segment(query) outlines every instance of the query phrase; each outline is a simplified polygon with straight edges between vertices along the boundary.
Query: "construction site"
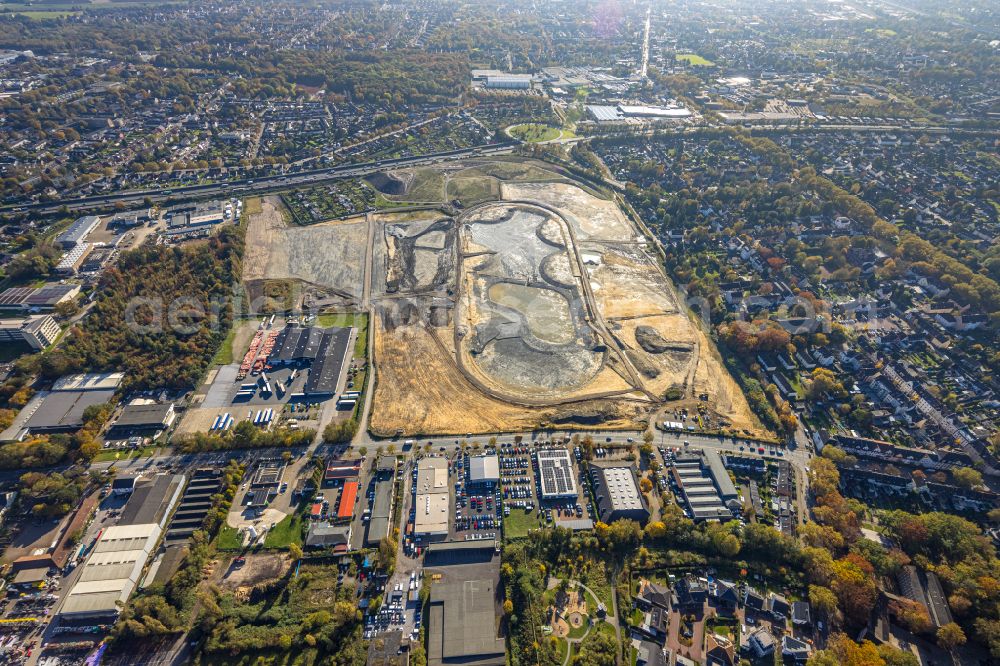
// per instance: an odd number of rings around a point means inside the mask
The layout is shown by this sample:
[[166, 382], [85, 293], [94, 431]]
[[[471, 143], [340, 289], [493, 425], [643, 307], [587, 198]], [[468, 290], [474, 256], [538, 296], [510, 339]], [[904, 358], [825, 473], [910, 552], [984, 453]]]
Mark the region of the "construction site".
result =
[[690, 317], [665, 273], [653, 243], [606, 192], [572, 179], [558, 167], [537, 160], [493, 158], [380, 174], [364, 183], [376, 190], [380, 210], [360, 218], [302, 228], [287, 227], [278, 204], [266, 201], [258, 220], [251, 219], [245, 277], [254, 280], [297, 279], [312, 289], [371, 313], [375, 375], [374, 398], [367, 427], [375, 435], [463, 434], [545, 428], [631, 428], [645, 426], [661, 409], [697, 411], [700, 428], [738, 433], [764, 434], [704, 330]]

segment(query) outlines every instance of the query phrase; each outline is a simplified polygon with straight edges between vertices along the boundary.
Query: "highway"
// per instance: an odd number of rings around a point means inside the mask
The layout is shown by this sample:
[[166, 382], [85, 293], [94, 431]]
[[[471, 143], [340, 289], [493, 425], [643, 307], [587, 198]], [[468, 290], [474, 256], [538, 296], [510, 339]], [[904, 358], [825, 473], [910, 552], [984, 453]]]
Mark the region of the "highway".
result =
[[390, 168], [412, 167], [459, 159], [507, 153], [512, 151], [516, 144], [491, 144], [483, 146], [412, 157], [399, 158], [310, 170], [258, 178], [246, 178], [199, 185], [157, 189], [128, 190], [116, 193], [95, 196], [59, 199], [55, 201], [5, 206], [0, 207], [0, 214], [28, 211], [40, 215], [57, 213], [64, 209], [75, 211], [108, 208], [120, 203], [124, 205], [142, 203], [147, 199], [155, 203], [173, 199], [180, 200], [238, 195], [244, 196], [318, 184], [334, 180], [364, 176]]
[[[504, 143], [487, 145], [419, 156], [399, 158], [352, 164], [251, 178], [242, 178], [198, 185], [131, 190], [108, 194], [83, 197], [68, 197], [52, 201], [13, 204], [0, 206], [0, 215], [30, 211], [37, 215], [56, 214], [65, 209], [73, 212], [108, 209], [118, 204], [142, 204], [147, 199], [155, 203], [173, 200], [200, 199], [235, 195], [251, 195], [317, 184], [347, 178], [363, 176], [390, 168], [413, 167], [445, 161], [513, 152], [518, 143]], [[947, 134], [997, 136], [997, 130], [968, 127], [903, 125], [895, 124], [839, 124], [810, 122], [791, 124], [762, 124], [743, 126], [749, 130], [763, 134], [799, 131], [881, 133], [912, 132], [943, 135]], [[681, 135], [700, 132], [715, 125], [686, 125], [675, 129], [673, 133]], [[584, 140], [588, 137], [575, 137], [571, 139], [555, 139], [556, 143], [571, 143]], [[636, 134], [651, 136], [662, 130], [651, 129]]]

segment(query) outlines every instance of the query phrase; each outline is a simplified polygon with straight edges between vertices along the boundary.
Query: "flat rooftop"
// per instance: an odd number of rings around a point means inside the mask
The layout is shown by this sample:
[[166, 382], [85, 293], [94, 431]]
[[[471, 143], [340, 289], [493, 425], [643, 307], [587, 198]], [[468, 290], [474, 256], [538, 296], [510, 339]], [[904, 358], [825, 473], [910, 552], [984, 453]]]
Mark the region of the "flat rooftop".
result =
[[430, 457], [421, 459], [418, 463], [418, 472], [415, 491], [419, 494], [448, 494], [448, 461], [443, 458]]
[[414, 530], [415, 534], [428, 535], [436, 535], [447, 534], [449, 527], [449, 497], [448, 492], [442, 493], [419, 493], [415, 499], [415, 507]]
[[543, 498], [564, 497], [577, 495], [577, 489], [573, 465], [569, 450], [562, 448], [539, 449], [537, 456], [541, 481], [541, 490]]

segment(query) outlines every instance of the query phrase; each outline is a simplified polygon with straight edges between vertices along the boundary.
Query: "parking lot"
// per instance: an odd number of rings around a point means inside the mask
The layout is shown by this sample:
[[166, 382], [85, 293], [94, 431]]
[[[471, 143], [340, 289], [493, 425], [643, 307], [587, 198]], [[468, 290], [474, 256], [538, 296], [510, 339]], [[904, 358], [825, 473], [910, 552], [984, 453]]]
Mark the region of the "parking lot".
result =
[[496, 539], [500, 529], [502, 504], [499, 486], [489, 485], [478, 486], [469, 484], [468, 472], [470, 455], [461, 453], [455, 458], [454, 469], [456, 478], [454, 502], [455, 512], [450, 536], [454, 540]]
[[366, 641], [378, 634], [398, 630], [415, 640], [418, 636], [422, 620], [418, 598], [421, 581], [418, 573], [414, 571], [408, 574], [404, 572], [397, 572], [386, 586], [382, 605], [376, 613], [367, 617], [363, 636]]

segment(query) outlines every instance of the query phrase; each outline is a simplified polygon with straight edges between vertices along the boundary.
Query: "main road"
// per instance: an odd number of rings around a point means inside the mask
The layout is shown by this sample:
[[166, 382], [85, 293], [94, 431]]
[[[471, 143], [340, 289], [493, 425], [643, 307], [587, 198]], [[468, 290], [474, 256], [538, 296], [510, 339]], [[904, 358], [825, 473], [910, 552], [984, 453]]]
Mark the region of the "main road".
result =
[[444, 161], [507, 153], [511, 152], [517, 144], [505, 143], [487, 145], [419, 156], [398, 158], [309, 170], [257, 178], [244, 178], [199, 185], [154, 189], [128, 190], [111, 194], [61, 199], [56, 201], [4, 206], [0, 207], [0, 214], [29, 211], [36, 214], [53, 214], [66, 209], [72, 211], [109, 208], [120, 203], [124, 205], [144, 203], [147, 199], [155, 203], [173, 199], [180, 200], [197, 199], [238, 195], [246, 196], [348, 178], [360, 177], [388, 169], [420, 166]]

